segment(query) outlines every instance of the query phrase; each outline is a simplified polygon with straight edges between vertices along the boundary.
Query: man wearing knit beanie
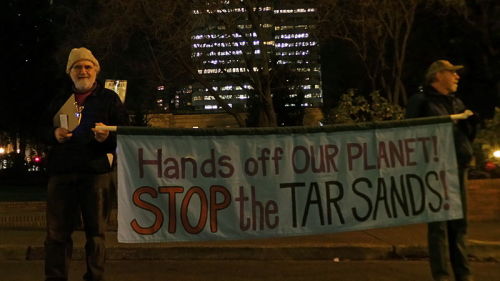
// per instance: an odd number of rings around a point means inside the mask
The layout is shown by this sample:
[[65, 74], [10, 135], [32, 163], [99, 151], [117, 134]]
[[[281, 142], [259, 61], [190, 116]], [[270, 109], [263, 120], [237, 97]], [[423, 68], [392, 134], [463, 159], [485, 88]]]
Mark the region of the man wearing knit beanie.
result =
[[[108, 131], [94, 129], [98, 125], [126, 125], [128, 118], [126, 111], [120, 99], [116, 93], [105, 88], [96, 78], [100, 70], [99, 62], [88, 48], [73, 48], [69, 54], [66, 71], [73, 83], [73, 87], [53, 100], [46, 116], [47, 121], [42, 127], [42, 137], [50, 147], [47, 166], [49, 177], [47, 192], [47, 234], [45, 242], [45, 281], [67, 280], [72, 249], [72, 234], [81, 216], [87, 241], [85, 246], [87, 270], [83, 278], [88, 281], [104, 281], [105, 243], [106, 224], [110, 211], [112, 167], [106, 155], [114, 153], [116, 146], [116, 134]], [[54, 122], [64, 117], [75, 118], [73, 114], [79, 118], [75, 127], [64, 126], [62, 122]], [[74, 111], [67, 112], [62, 108], [73, 108]]]
[[84, 47], [80, 47], [82, 48], [73, 48], [70, 53], [68, 59], [66, 70], [66, 73], [69, 74], [72, 67], [76, 62], [83, 60], [87, 60], [93, 63], [98, 73], [100, 70], [100, 66], [98, 61], [94, 56], [90, 50]]
[[86, 48], [82, 47], [72, 49], [69, 55], [67, 64], [66, 69], [66, 73], [69, 74], [74, 84], [75, 88], [77, 92], [85, 92], [90, 90], [94, 85], [96, 77], [100, 70], [100, 66], [98, 60], [94, 56], [91, 51]]

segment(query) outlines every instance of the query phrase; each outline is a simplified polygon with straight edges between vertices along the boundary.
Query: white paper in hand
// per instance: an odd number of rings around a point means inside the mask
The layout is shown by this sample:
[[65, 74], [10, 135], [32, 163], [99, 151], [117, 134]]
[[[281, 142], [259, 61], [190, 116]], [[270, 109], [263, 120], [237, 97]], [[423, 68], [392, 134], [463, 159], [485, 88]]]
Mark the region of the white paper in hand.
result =
[[73, 93], [53, 117], [53, 123], [55, 127], [59, 127], [67, 129], [70, 131], [73, 131], [79, 125], [82, 115], [83, 106], [78, 106], [75, 100], [74, 94]]

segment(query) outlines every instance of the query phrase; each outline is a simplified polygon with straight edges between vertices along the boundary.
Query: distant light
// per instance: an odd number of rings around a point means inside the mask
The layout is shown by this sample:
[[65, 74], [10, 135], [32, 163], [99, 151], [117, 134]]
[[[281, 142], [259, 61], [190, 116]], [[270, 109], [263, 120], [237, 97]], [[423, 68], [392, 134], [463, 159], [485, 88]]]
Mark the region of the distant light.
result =
[[495, 163], [494, 163], [490, 161], [489, 161], [485, 163], [484, 169], [489, 172], [495, 170], [496, 168], [496, 167]]
[[500, 150], [497, 150], [493, 152], [493, 156], [496, 158], [500, 158]]
[[0, 154], [4, 154], [5, 153], [5, 149], [3, 148], [4, 147], [0, 148]]
[[41, 157], [37, 156], [34, 157], [34, 162], [38, 163], [41, 162]]

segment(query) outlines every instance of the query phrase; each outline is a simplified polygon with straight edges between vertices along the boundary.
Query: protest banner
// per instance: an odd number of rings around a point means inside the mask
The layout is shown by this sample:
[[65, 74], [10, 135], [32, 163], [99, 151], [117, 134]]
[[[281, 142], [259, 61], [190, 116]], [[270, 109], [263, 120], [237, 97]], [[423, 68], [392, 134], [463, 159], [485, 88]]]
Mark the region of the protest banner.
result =
[[451, 120], [445, 117], [435, 117], [344, 126], [329, 126], [313, 128], [201, 129], [163, 129], [128, 127], [118, 127], [118, 241], [128, 243], [245, 239], [305, 235], [357, 230], [462, 218], [462, 210]]

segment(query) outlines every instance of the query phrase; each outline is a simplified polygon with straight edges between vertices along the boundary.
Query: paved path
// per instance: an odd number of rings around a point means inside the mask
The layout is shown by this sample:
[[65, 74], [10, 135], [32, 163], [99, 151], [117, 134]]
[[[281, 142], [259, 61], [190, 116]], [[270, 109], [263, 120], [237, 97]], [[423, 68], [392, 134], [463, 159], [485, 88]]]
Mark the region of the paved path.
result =
[[[111, 260], [129, 260], [133, 259], [156, 260], [174, 259], [179, 260], [213, 259], [280, 260], [322, 260], [339, 259], [360, 260], [422, 258], [427, 256], [426, 239], [426, 224], [421, 224], [339, 233], [294, 237], [232, 241], [186, 242], [179, 242], [144, 244], [130, 244], [118, 243], [116, 239], [116, 219], [111, 221], [111, 230], [107, 234], [107, 257]], [[44, 214], [45, 202], [0, 202], [0, 259], [7, 260], [22, 260], [26, 259], [35, 260], [43, 259], [43, 243], [45, 235], [45, 218]], [[475, 260], [493, 260], [500, 261], [500, 221], [471, 221], [469, 228], [469, 253]], [[84, 235], [82, 231], [76, 231], [73, 236], [75, 248], [74, 259], [83, 259]]]

